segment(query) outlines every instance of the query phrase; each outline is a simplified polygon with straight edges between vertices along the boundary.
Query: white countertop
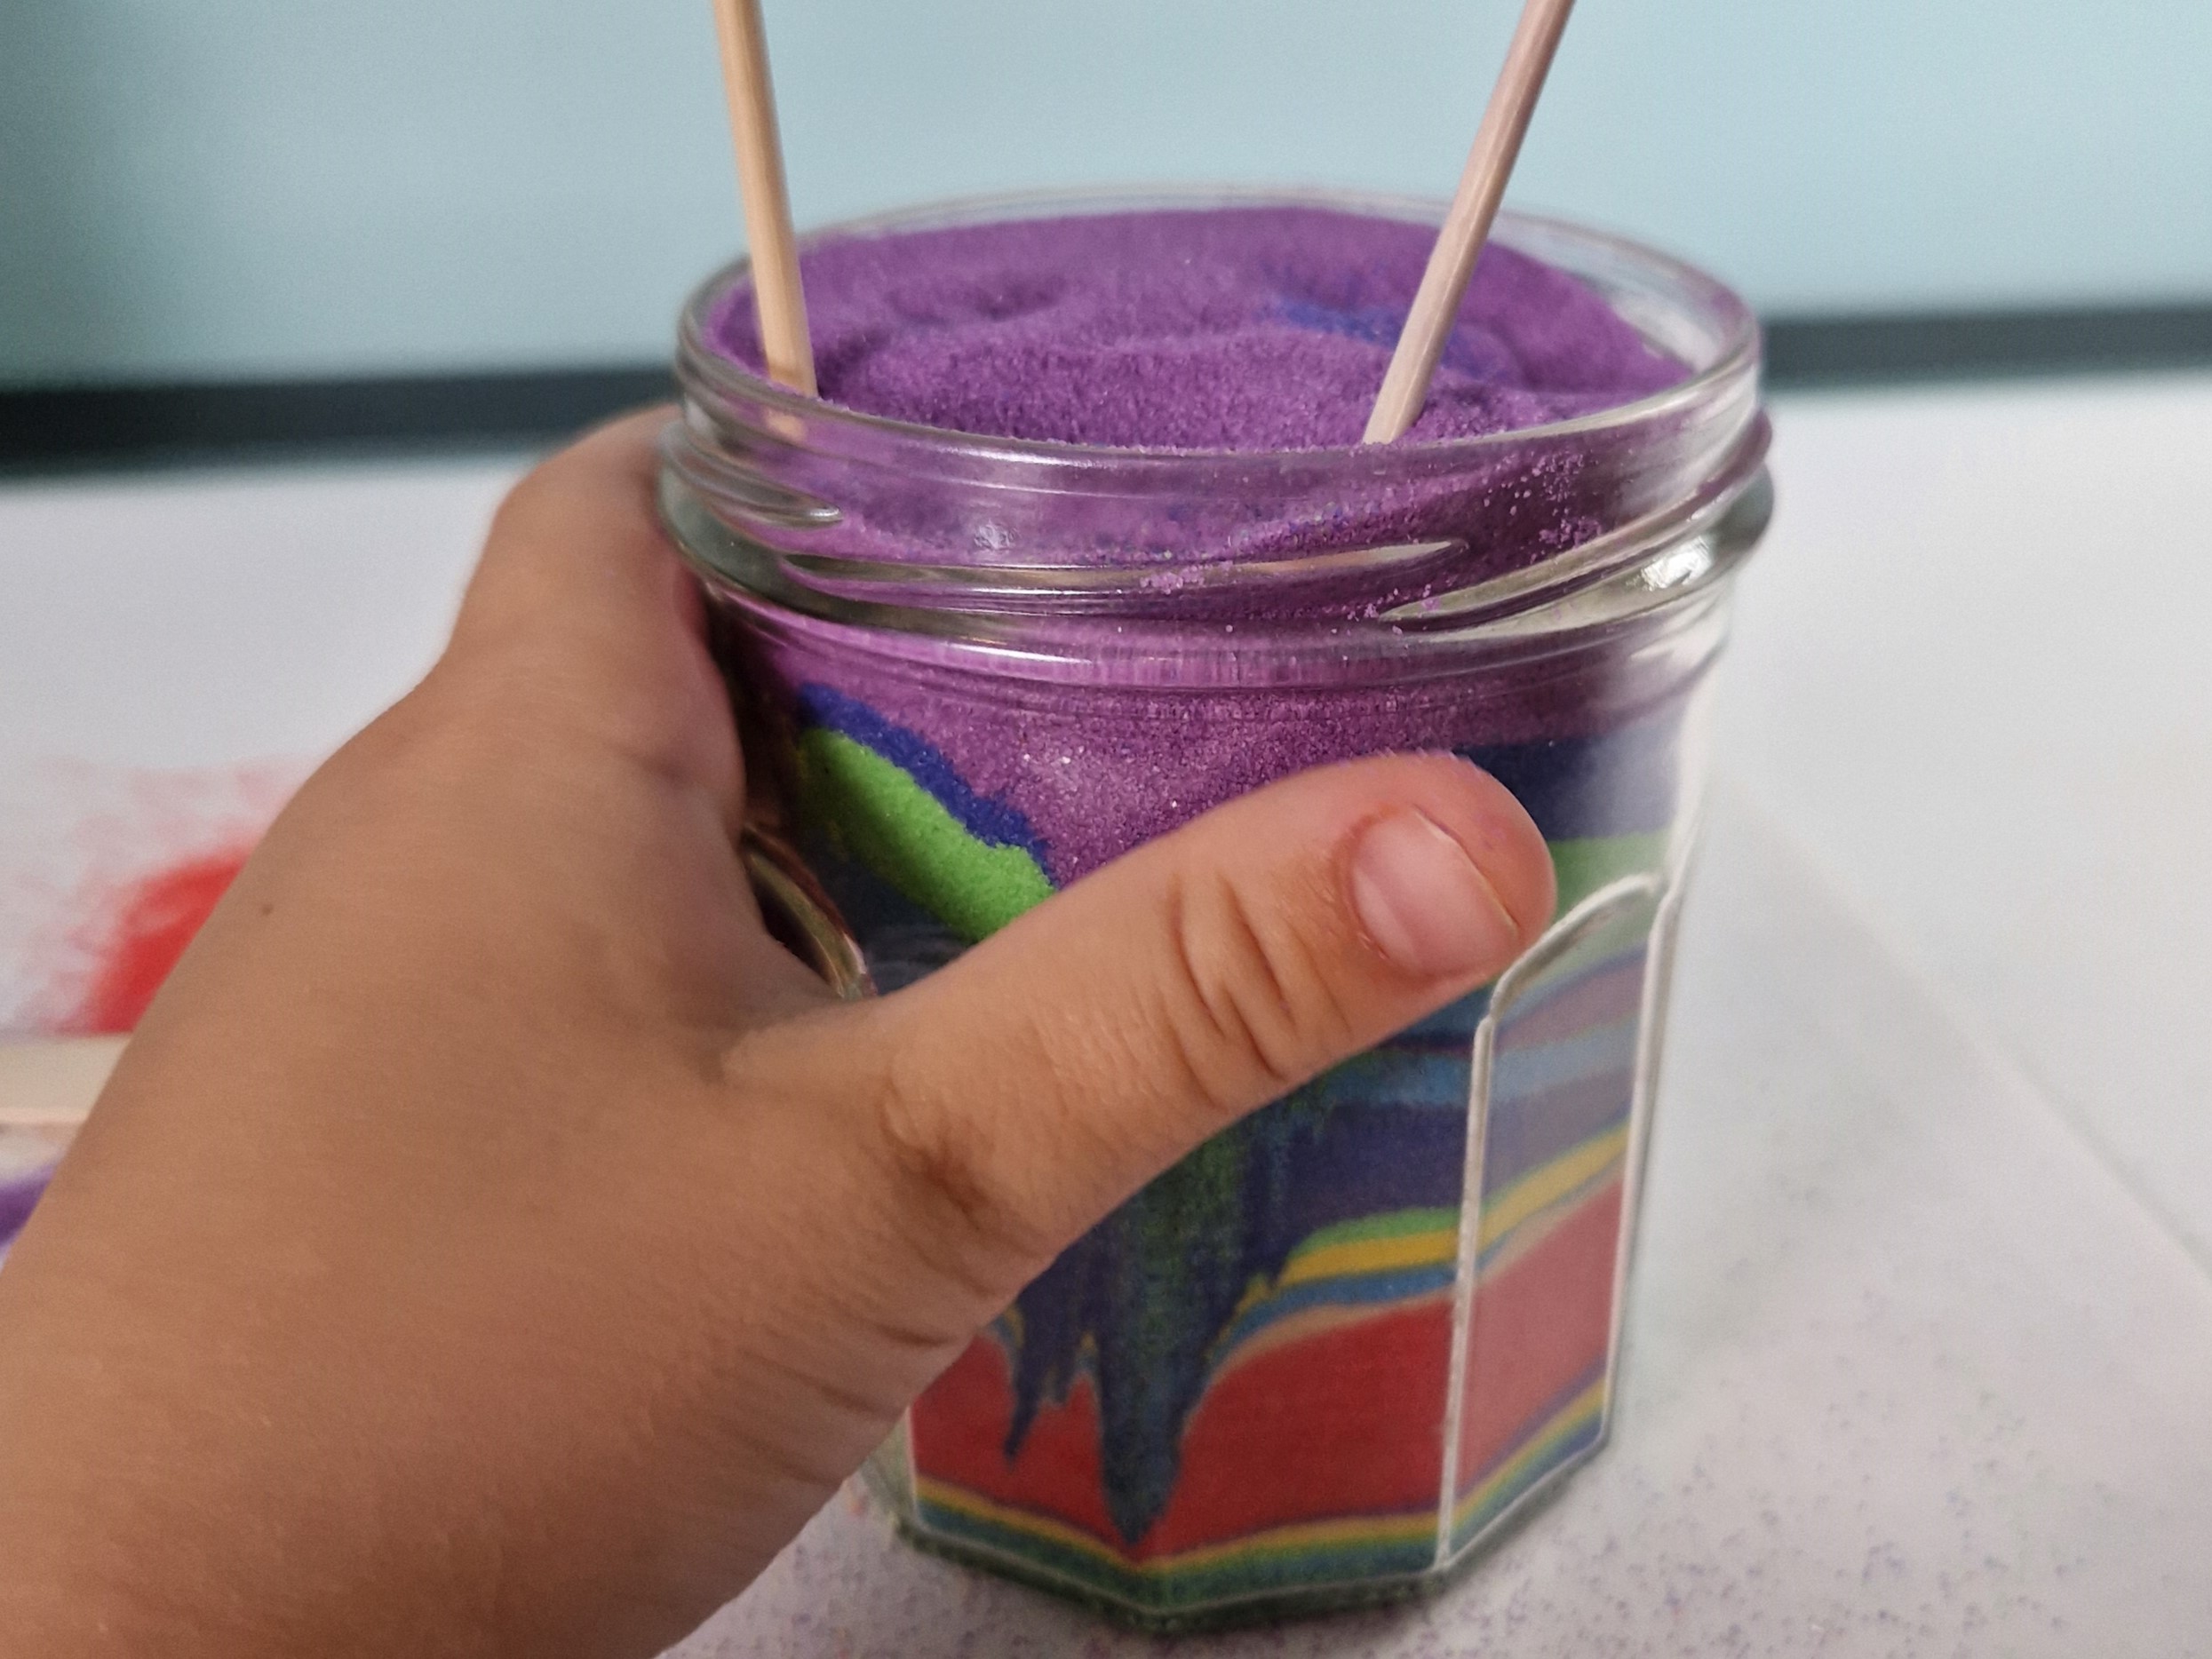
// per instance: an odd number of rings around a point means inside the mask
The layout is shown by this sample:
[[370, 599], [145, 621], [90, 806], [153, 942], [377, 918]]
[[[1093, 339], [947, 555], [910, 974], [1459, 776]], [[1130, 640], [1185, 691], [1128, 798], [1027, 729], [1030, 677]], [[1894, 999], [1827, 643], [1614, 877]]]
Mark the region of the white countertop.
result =
[[[1710, 836], [1686, 924], [1616, 1442], [1471, 1576], [1417, 1607], [1183, 1645], [1237, 1655], [2212, 1655], [2212, 526], [2195, 510], [2212, 470], [2212, 378], [1788, 399], [1778, 407], [1778, 523], [1746, 580], [1723, 697]], [[0, 503], [0, 1028], [34, 1026], [66, 1006], [82, 909], [139, 866], [228, 837], [428, 661], [509, 463], [457, 461], [16, 485]], [[832, 1506], [760, 1584], [681, 1650], [708, 1655], [1118, 1655], [1153, 1648], [1050, 1601], [903, 1551], [852, 1504]]]
[[2212, 378], [2181, 377], [2103, 385], [1828, 398], [1784, 405], [1776, 465], [1784, 506], [1770, 544], [1745, 582], [1718, 747], [1723, 768], [1764, 805], [1947, 1011], [2001, 1046], [2212, 1271]]

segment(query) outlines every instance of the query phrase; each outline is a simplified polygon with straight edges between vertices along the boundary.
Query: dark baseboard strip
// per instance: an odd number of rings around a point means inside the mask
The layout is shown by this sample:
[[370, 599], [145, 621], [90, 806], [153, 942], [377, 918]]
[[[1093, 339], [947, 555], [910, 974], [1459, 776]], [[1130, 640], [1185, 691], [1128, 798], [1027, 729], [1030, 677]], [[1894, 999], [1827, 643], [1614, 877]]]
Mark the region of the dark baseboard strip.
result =
[[[414, 453], [540, 447], [608, 415], [671, 395], [668, 371], [649, 365], [465, 375], [0, 390], [0, 472], [20, 473], [370, 453]], [[1769, 385], [1784, 391], [2075, 374], [2212, 368], [2212, 304], [2116, 308], [1774, 319], [1769, 325]]]
[[20, 472], [353, 454], [526, 448], [545, 444], [612, 414], [672, 396], [672, 379], [665, 368], [645, 366], [443, 376], [0, 390], [0, 471]]
[[1769, 322], [1768, 383], [1778, 391], [2064, 375], [2176, 370], [2212, 367], [2212, 304], [2147, 306], [1770, 319]]

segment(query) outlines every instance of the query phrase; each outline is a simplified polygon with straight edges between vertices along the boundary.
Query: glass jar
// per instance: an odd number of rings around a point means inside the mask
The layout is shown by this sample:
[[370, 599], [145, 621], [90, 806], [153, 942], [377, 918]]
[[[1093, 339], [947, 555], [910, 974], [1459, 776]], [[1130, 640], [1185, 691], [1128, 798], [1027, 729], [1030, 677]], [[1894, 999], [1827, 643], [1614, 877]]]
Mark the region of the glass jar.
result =
[[[887, 991], [927, 972], [1071, 879], [1221, 801], [1301, 767], [1381, 750], [1456, 750], [1513, 788], [1551, 844], [1561, 902], [1551, 929], [1497, 982], [1244, 1121], [1159, 1179], [1066, 1252], [915, 1404], [872, 1469], [879, 1494], [916, 1543], [1162, 1626], [1263, 1615], [1394, 1594], [1446, 1573], [1603, 1442], [1609, 1426], [1637, 1181], [1664, 1012], [1669, 946], [1693, 829], [1710, 669], [1723, 641], [1731, 580], [1769, 517], [1756, 321], [1726, 289], [1652, 251], [1562, 223], [1507, 216], [1500, 239], [1578, 276], [1690, 373], [1660, 395], [1553, 425], [1473, 440], [1260, 455], [1132, 451], [980, 437], [879, 419], [790, 394], [708, 348], [718, 318], [746, 298], [742, 266], [714, 276], [685, 311], [678, 360], [684, 417], [666, 442], [662, 512], [710, 592], [765, 815], [796, 844]], [[1436, 221], [1438, 204], [1337, 195], [1214, 194], [955, 204], [824, 231], [823, 238], [1098, 210], [1295, 203]]]

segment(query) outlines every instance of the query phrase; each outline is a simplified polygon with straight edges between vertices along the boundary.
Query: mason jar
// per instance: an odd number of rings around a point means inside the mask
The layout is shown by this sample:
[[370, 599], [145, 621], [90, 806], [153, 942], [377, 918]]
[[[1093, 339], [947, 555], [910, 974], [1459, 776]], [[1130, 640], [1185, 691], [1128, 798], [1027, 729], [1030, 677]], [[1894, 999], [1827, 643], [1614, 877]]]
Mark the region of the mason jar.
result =
[[[1449, 1573], [1607, 1437], [1674, 929], [1694, 830], [1707, 703], [1734, 577], [1769, 518], [1756, 321], [1724, 287], [1651, 250], [1559, 221], [1506, 216], [1498, 239], [1579, 277], [1685, 372], [1656, 396], [1550, 425], [1452, 441], [1258, 454], [1134, 450], [1007, 440], [897, 423], [790, 393], [715, 348], [724, 320], [750, 299], [742, 264], [710, 279], [684, 312], [677, 364], [683, 414], [666, 441], [661, 511], [709, 593], [767, 827], [793, 845], [877, 988], [907, 984], [1115, 855], [1236, 795], [1307, 766], [1388, 750], [1457, 751], [1512, 788], [1548, 840], [1561, 896], [1552, 925], [1497, 981], [1223, 1131], [1073, 1244], [915, 1403], [871, 1470], [879, 1496], [913, 1542], [1158, 1626], [1207, 1623], [1380, 1598]], [[1210, 194], [955, 203], [827, 229], [810, 241], [1105, 210], [1295, 204], [1436, 222], [1442, 204], [1345, 195]]]

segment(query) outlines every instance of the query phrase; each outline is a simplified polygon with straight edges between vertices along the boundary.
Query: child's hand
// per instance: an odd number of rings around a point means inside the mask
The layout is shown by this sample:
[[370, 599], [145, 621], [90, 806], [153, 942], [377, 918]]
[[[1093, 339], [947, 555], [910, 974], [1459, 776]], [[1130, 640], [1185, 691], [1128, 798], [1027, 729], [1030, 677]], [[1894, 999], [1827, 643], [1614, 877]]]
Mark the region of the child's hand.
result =
[[1230, 805], [1070, 889], [923, 984], [873, 1004], [841, 1004], [764, 933], [729, 844], [742, 812], [740, 761], [692, 586], [656, 528], [650, 497], [656, 414], [611, 426], [536, 472], [503, 507], [447, 655], [420, 687], [322, 767], [283, 814], [157, 1001], [0, 1282], [0, 1651], [31, 1655], [652, 1655], [744, 1585], [862, 1460], [905, 1405], [1056, 1251], [1134, 1188], [1213, 1130], [1493, 975], [1548, 916], [1550, 869], [1534, 827], [1498, 784], [1450, 758], [1385, 758], [1302, 776]]

